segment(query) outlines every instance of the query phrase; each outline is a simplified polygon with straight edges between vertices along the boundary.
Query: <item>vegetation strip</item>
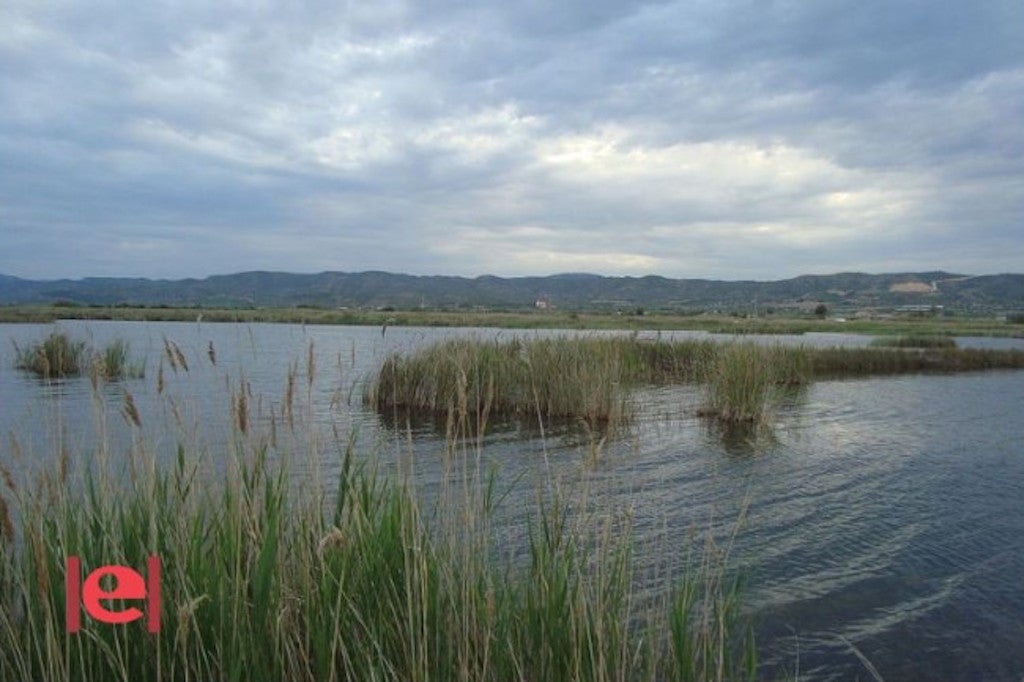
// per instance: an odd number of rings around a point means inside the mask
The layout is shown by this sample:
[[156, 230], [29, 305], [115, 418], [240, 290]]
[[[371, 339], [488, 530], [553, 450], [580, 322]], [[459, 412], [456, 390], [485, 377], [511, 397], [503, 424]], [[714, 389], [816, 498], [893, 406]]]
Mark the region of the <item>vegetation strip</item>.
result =
[[124, 306], [0, 306], [0, 323], [48, 323], [63, 319], [135, 321], [165, 321], [249, 323], [278, 323], [383, 326], [472, 327], [535, 329], [682, 330], [729, 334], [798, 334], [821, 332], [894, 335], [918, 334], [952, 336], [1024, 337], [1024, 327], [1019, 316], [1011, 316], [1005, 321], [992, 318], [963, 316], [945, 317], [901, 315], [888, 319], [833, 319], [793, 313], [755, 316], [718, 314], [699, 311], [651, 312], [640, 314], [635, 310], [620, 312], [602, 312], [559, 310], [468, 310], [431, 309], [421, 310], [361, 309], [339, 309], [297, 306], [284, 308]]
[[917, 350], [886, 348], [818, 348], [697, 341], [666, 342], [627, 338], [561, 337], [552, 339], [476, 340], [447, 340], [410, 354], [391, 354], [363, 393], [365, 402], [383, 412], [399, 410], [443, 415], [463, 404], [483, 413], [584, 420], [589, 426], [614, 425], [629, 418], [628, 389], [642, 384], [703, 383], [709, 393], [702, 413], [727, 421], [760, 421], [778, 386], [806, 384], [817, 378], [837, 378], [921, 372], [949, 372], [1024, 368], [1024, 351], [944, 348]]

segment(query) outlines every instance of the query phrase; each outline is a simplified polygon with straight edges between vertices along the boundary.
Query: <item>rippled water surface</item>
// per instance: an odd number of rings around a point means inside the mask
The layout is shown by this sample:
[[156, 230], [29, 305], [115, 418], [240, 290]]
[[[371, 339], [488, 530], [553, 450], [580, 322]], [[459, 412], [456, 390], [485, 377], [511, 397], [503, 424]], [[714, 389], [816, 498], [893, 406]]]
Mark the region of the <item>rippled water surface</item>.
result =
[[[861, 655], [887, 680], [1019, 680], [1024, 679], [1024, 371], [819, 382], [791, 398], [774, 414], [769, 434], [729, 434], [709, 427], [694, 414], [701, 395], [697, 387], [649, 388], [636, 393], [640, 416], [628, 435], [595, 451], [579, 433], [551, 428], [542, 440], [536, 428], [497, 425], [483, 452], [503, 483], [520, 482], [508, 499], [510, 529], [534, 498], [524, 481], [546, 468], [581, 478], [603, 506], [629, 511], [636, 530], [640, 566], [674, 568], [682, 564], [694, 528], [709, 528], [723, 540], [736, 528], [731, 557], [747, 576], [746, 602], [755, 621], [764, 678], [872, 679]], [[186, 436], [210, 449], [229, 438], [229, 392], [248, 382], [256, 418], [278, 417], [290, 365], [296, 365], [299, 391], [309, 399], [306, 420], [345, 438], [354, 429], [366, 450], [414, 454], [418, 479], [425, 489], [439, 485], [441, 440], [429, 427], [404, 424], [396, 430], [360, 405], [360, 384], [390, 350], [410, 349], [451, 335], [503, 336], [558, 333], [431, 329], [204, 324], [68, 322], [57, 326], [98, 345], [122, 337], [148, 362], [146, 379], [105, 387], [97, 401], [86, 378], [46, 384], [14, 370], [12, 340], [25, 345], [53, 329], [43, 325], [0, 325], [0, 426], [3, 430], [2, 462], [23, 474], [50, 466], [61, 440], [74, 452], [91, 448], [100, 432], [113, 459], [127, 447], [128, 430], [118, 411], [128, 390], [138, 406], [148, 442], [168, 452]], [[158, 399], [155, 387], [165, 337], [179, 345], [191, 364], [187, 373], [164, 367], [165, 395]], [[828, 334], [754, 340], [821, 345], [864, 345], [870, 338]], [[1024, 348], [1022, 340], [964, 339], [960, 345]], [[305, 374], [310, 342], [316, 373], [311, 384]], [[329, 474], [338, 463], [334, 459], [316, 464]], [[176, 401], [180, 414], [168, 414], [168, 395]]]

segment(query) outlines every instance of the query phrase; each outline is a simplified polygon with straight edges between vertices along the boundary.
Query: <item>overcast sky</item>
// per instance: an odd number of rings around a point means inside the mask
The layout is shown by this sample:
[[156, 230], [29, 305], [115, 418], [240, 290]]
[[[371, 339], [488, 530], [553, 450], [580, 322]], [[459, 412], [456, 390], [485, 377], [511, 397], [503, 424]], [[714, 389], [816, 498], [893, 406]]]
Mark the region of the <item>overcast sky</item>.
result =
[[615, 0], [359, 2], [153, 2], [5, 0], [0, 5], [0, 272], [31, 278], [102, 276], [188, 277], [257, 269], [299, 272], [383, 270], [416, 274], [541, 275], [561, 272], [773, 280], [804, 273], [941, 269], [974, 274], [1024, 271], [1024, 1], [801, 0], [701, 0], [637, 3]]

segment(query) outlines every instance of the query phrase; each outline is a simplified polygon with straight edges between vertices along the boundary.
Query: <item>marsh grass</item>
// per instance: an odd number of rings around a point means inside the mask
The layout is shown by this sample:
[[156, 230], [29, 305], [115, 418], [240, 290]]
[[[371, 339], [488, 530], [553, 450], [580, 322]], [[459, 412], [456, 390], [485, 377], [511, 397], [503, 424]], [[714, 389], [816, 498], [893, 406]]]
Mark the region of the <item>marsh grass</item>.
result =
[[721, 348], [709, 365], [705, 380], [706, 399], [699, 413], [727, 423], [762, 423], [768, 418], [768, 411], [782, 376], [781, 371], [772, 361], [777, 352], [773, 349], [751, 344], [729, 344]]
[[15, 342], [15, 368], [38, 374], [42, 378], [58, 378], [79, 375], [88, 362], [88, 355], [85, 342], [74, 341], [64, 332], [52, 332], [50, 335], [26, 348], [21, 348]]
[[813, 377], [818, 378], [839, 378], [918, 373], [945, 373], [1024, 368], [1024, 351], [965, 348], [949, 348], [909, 350], [886, 348], [822, 348], [814, 350], [810, 356]]
[[65, 332], [53, 332], [44, 339], [24, 348], [15, 343], [15, 368], [33, 373], [45, 379], [64, 378], [80, 375], [88, 369], [91, 379], [113, 380], [142, 378], [145, 374], [144, 363], [131, 360], [129, 343], [120, 339], [114, 340], [102, 349], [97, 351], [90, 349], [84, 341], [72, 340]]
[[[22, 552], [5, 545], [0, 581], [8, 600], [0, 620], [0, 673], [6, 679], [61, 680], [125, 679], [284, 680], [384, 679], [509, 680], [737, 679], [734, 648], [749, 656], [753, 646], [732, 641], [750, 635], [739, 626], [738, 588], [716, 573], [685, 581], [668, 605], [671, 637], [648, 640], [630, 623], [651, 615], [634, 612], [629, 555], [619, 541], [603, 534], [597, 556], [569, 524], [565, 508], [557, 505], [535, 517], [525, 566], [505, 569], [487, 562], [488, 539], [461, 532], [456, 543], [429, 530], [413, 493], [364, 471], [349, 470], [339, 483], [335, 501], [321, 510], [258, 460], [239, 471], [239, 479], [212, 489], [200, 483], [182, 455], [173, 471], [156, 473], [138, 492], [111, 499], [91, 480], [81, 498], [61, 491], [44, 506], [32, 499], [23, 507]], [[64, 563], [69, 554], [82, 555], [86, 573], [102, 563], [139, 564], [150, 552], [161, 556], [164, 612], [161, 632], [152, 636], [138, 623], [112, 627], [85, 620], [81, 634], [64, 633]]]
[[364, 402], [396, 421], [432, 415], [440, 423], [459, 405], [470, 405], [470, 414], [513, 416], [541, 423], [580, 421], [588, 431], [609, 437], [634, 417], [629, 397], [634, 387], [653, 384], [704, 383], [707, 397], [699, 413], [726, 423], [765, 423], [784, 386], [803, 387], [820, 378], [841, 378], [920, 372], [948, 372], [1024, 368], [1024, 351], [945, 348], [924, 348], [911, 352], [898, 348], [821, 348], [696, 341], [668, 342], [633, 337], [565, 337], [502, 341], [467, 339], [445, 341], [409, 354], [391, 354], [365, 387]]
[[939, 349], [950, 349], [958, 347], [954, 338], [945, 336], [913, 334], [901, 336], [884, 336], [876, 338], [871, 342], [871, 347], [892, 348]]
[[812, 357], [805, 349], [747, 344], [718, 344], [702, 341], [665, 342], [626, 337], [601, 338], [559, 337], [548, 339], [500, 341], [467, 340], [445, 341], [409, 355], [391, 354], [373, 381], [368, 382], [363, 400], [380, 411], [406, 415], [417, 413], [444, 415], [456, 404], [485, 405], [488, 413], [519, 416], [548, 423], [560, 420], [581, 420], [589, 431], [599, 427], [604, 435], [614, 435], [615, 429], [633, 417], [628, 395], [633, 387], [649, 384], [704, 382], [710, 388], [710, 399], [702, 412], [727, 421], [760, 421], [776, 384], [804, 385], [812, 379]]
[[556, 338], [498, 341], [467, 339], [445, 341], [413, 353], [389, 355], [374, 378], [367, 383], [363, 401], [382, 412], [401, 410], [443, 415], [462, 405], [469, 405], [472, 412], [524, 417], [533, 420], [578, 420], [591, 430], [599, 429], [608, 434], [633, 417], [628, 401], [628, 389], [636, 384], [695, 380], [714, 347], [708, 342], [662, 343], [626, 338], [560, 337]]
[[[231, 400], [226, 451], [204, 456], [201, 442], [192, 453], [180, 444], [169, 463], [161, 466], [141, 427], [147, 415], [124, 413], [133, 437], [126, 480], [122, 461], [73, 461], [62, 451], [61, 465], [31, 485], [4, 474], [0, 509], [4, 522], [0, 551], [0, 680], [563, 680], [752, 679], [752, 640], [740, 620], [739, 590], [717, 552], [682, 577], [676, 590], [665, 584], [666, 597], [644, 607], [634, 593], [630, 526], [600, 510], [579, 514], [580, 500], [553, 480], [537, 488], [524, 554], [512, 554], [495, 540], [494, 513], [504, 493], [479, 468], [478, 441], [458, 437], [469, 430], [460, 422], [471, 410], [464, 388], [452, 414], [444, 461], [461, 473], [428, 505], [407, 479], [382, 476], [373, 453], [359, 453], [355, 438], [324, 442], [306, 432], [302, 420], [285, 427], [304, 456], [318, 459], [334, 452], [336, 480], [329, 488], [290, 474], [290, 453], [278, 450], [253, 413], [248, 385], [241, 378]], [[149, 635], [141, 621], [113, 627], [84, 618], [80, 634], [64, 632], [64, 572], [68, 555], [81, 556], [84, 574], [106, 563], [141, 567], [149, 554], [161, 557], [163, 609], [160, 633]], [[226, 467], [211, 466], [206, 457], [228, 462]], [[173, 349], [167, 362], [182, 364]]]
[[92, 365], [93, 374], [107, 380], [138, 379], [145, 377], [145, 366], [143, 362], [131, 360], [129, 343], [121, 339], [117, 339], [108, 344], [101, 350], [95, 353]]
[[615, 423], [627, 417], [624, 392], [620, 382], [623, 373], [622, 358], [606, 344], [565, 339], [558, 342], [543, 340], [498, 342], [471, 340], [454, 340], [441, 343], [409, 356], [394, 354], [386, 359], [374, 382], [369, 382], [364, 399], [381, 411], [400, 409], [440, 414], [456, 411], [461, 406], [475, 414], [495, 413], [548, 419], [579, 418], [592, 425]]
[[672, 594], [666, 630], [670, 639], [676, 677], [671, 678], [691, 682], [706, 680], [754, 680], [757, 672], [757, 656], [751, 625], [743, 619], [740, 600], [743, 590], [741, 578], [727, 568], [738, 524], [724, 546], [720, 546], [708, 535], [702, 551], [694, 553], [686, 566], [683, 579]]
[[1024, 368], [1024, 352], [1012, 350], [968, 349], [945, 347], [905, 350], [901, 348], [822, 348], [767, 346], [735, 343], [719, 345], [704, 377], [706, 400], [699, 413], [726, 423], [766, 424], [774, 409], [787, 398], [786, 388], [798, 389], [818, 379], [835, 379], [916, 373], [943, 373]]

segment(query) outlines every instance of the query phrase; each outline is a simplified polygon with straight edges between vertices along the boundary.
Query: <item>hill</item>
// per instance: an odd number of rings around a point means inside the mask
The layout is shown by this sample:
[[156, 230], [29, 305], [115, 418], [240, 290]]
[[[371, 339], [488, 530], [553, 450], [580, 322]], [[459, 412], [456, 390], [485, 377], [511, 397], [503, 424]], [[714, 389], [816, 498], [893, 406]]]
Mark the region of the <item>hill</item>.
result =
[[681, 311], [711, 310], [738, 311], [767, 308], [806, 308], [823, 302], [834, 310], [910, 306], [918, 309], [936, 307], [974, 311], [1024, 310], [1024, 274], [972, 276], [938, 271], [913, 273], [805, 275], [778, 281], [728, 281], [701, 279], [672, 279], [658, 276], [614, 277], [577, 273], [537, 277], [494, 277], [417, 276], [374, 271], [356, 273], [328, 272], [312, 274], [254, 271], [196, 279], [156, 280], [141, 278], [93, 278], [40, 281], [0, 275], [0, 305], [33, 304], [266, 307], [316, 306], [325, 307], [465, 308], [524, 309], [543, 301], [560, 308], [587, 310], [642, 308]]

